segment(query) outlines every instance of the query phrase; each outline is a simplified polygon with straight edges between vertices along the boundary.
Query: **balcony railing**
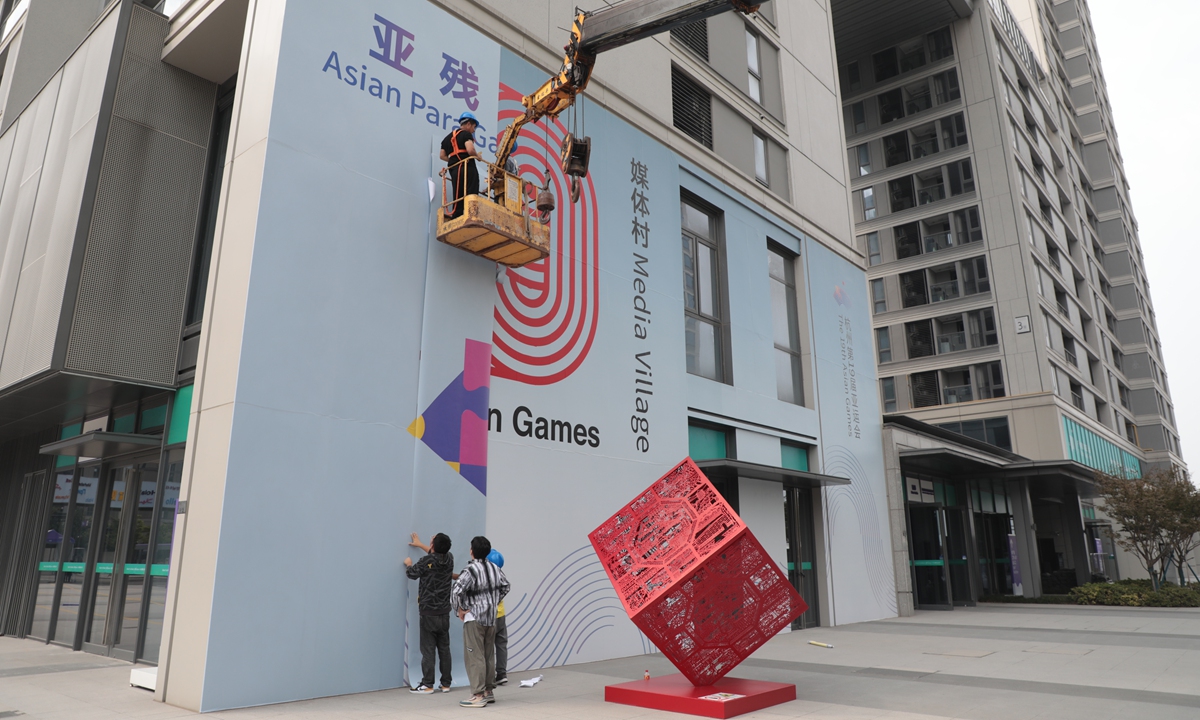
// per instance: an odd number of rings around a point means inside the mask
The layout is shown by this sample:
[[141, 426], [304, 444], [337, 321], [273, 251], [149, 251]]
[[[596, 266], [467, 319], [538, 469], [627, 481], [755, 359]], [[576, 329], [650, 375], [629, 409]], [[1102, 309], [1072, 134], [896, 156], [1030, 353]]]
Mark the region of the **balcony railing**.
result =
[[1085, 410], [1084, 398], [1083, 398], [1082, 394], [1072, 391], [1071, 396], [1072, 403], [1080, 410]]
[[1069, 319], [1070, 315], [1069, 309], [1067, 305], [1061, 301], [1056, 302], [1058, 312], [1065, 317]]
[[1064, 348], [1064, 355], [1068, 362], [1072, 365], [1078, 367], [1078, 361], [1076, 353], [1073, 349]]
[[937, 142], [935, 138], [912, 144], [912, 155], [913, 159], [917, 159], [935, 154], [939, 152]]
[[939, 354], [959, 351], [968, 349], [966, 334], [964, 331], [955, 332], [940, 334], [937, 337], [937, 345]]
[[958, 298], [959, 294], [958, 282], [955, 280], [932, 284], [930, 288], [931, 302], [938, 302]]
[[919, 204], [922, 205], [928, 204], [945, 199], [945, 188], [943, 184], [937, 184], [928, 187], [922, 188], [918, 191]]
[[973, 398], [971, 386], [965, 385], [963, 386], [948, 387], [943, 389], [944, 404], [950, 404], [966, 402], [971, 402]]
[[923, 236], [925, 253], [935, 252], [941, 250], [947, 249], [954, 246], [953, 238], [951, 232], [946, 232]]

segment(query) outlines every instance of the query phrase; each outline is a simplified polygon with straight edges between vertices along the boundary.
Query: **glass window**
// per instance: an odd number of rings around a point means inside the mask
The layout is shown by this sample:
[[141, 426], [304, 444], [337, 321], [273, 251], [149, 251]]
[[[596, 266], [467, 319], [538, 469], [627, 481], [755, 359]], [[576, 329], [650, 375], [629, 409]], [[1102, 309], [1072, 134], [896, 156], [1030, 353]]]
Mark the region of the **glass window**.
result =
[[894, 239], [897, 259], [903, 259], [921, 254], [921, 235], [918, 223], [914, 222], [893, 228]]
[[966, 315], [969, 328], [971, 341], [971, 347], [976, 348], [997, 345], [998, 341], [994, 311], [990, 308], [971, 312]]
[[951, 195], [956, 196], [965, 193], [975, 191], [975, 185], [970, 158], [948, 165]]
[[889, 181], [888, 186], [891, 212], [896, 213], [913, 207], [916, 205], [913, 179], [910, 175]]
[[946, 27], [927, 35], [931, 61], [935, 62], [939, 60], [953, 56], [954, 52], [951, 32], [950, 27]]
[[756, 178], [762, 185], [769, 185], [766, 142], [765, 138], [757, 133], [753, 133], [755, 171]]
[[998, 360], [982, 365], [978, 365], [973, 368], [975, 383], [979, 398], [1000, 398], [1005, 397], [1005, 388], [1001, 364]]
[[855, 159], [857, 163], [860, 176], [868, 175], [871, 171], [871, 164], [869, 146], [868, 144], [861, 144], [855, 148]]
[[747, 28], [746, 33], [747, 56], [749, 91], [750, 98], [758, 103], [762, 104], [761, 80], [762, 76], [760, 60], [759, 37]]
[[721, 287], [719, 273], [719, 257], [716, 243], [711, 239], [713, 220], [711, 216], [694, 206], [684, 202], [682, 208], [684, 230], [682, 235], [686, 356], [688, 372], [719, 381], [724, 381], [723, 350], [724, 341], [721, 321]]
[[880, 123], [886, 124], [904, 117], [904, 100], [902, 91], [899, 87], [895, 89], [878, 95], [877, 102], [879, 107]]
[[896, 412], [897, 408], [895, 384], [894, 378], [889, 377], [880, 379], [882, 404], [884, 413]]
[[910, 383], [912, 399], [912, 406], [916, 408], [935, 406], [941, 404], [938, 383], [938, 371], [929, 371], [910, 375]]
[[967, 136], [964, 117], [962, 113], [957, 114], [940, 120], [942, 144], [946, 149], [962, 146], [967, 144]]
[[963, 283], [962, 289], [965, 296], [990, 291], [990, 284], [985, 256], [979, 256], [962, 262], [962, 271], [961, 275]]
[[847, 95], [859, 90], [861, 87], [861, 74], [859, 65], [856, 61], [845, 66], [845, 74], [843, 78], [843, 92]]
[[851, 106], [851, 112], [854, 130], [855, 134], [866, 130], [865, 110], [864, 102], [860, 101]]
[[957, 72], [954, 68], [933, 76], [935, 98], [934, 99], [935, 104], [940, 105], [952, 101], [960, 99], [960, 90], [958, 82]]
[[885, 293], [884, 283], [882, 279], [870, 280], [871, 291], [875, 315], [887, 311], [887, 305]]
[[886, 80], [899, 74], [900, 70], [895, 47], [876, 53], [873, 58], [874, 79], [876, 83]]
[[873, 232], [865, 235], [869, 264], [871, 267], [882, 263], [881, 249], [878, 232]]
[[860, 193], [861, 203], [865, 220], [873, 220], [876, 216], [876, 206], [873, 187], [869, 187], [863, 189]]
[[796, 256], [781, 247], [771, 244], [768, 249], [768, 267], [771, 296], [776, 368], [777, 395], [780, 400], [796, 404], [803, 404], [803, 391], [801, 373], [800, 342], [795, 275]]
[[885, 155], [885, 165], [889, 167], [910, 161], [908, 134], [906, 131], [887, 136], [883, 138], [883, 143]]
[[982, 230], [978, 208], [974, 207], [963, 210], [953, 212], [954, 226], [954, 243], [960, 245], [982, 240]]
[[899, 55], [900, 72], [907, 72], [921, 67], [926, 64], [926, 51], [924, 38], [903, 43], [897, 48]]
[[905, 323], [905, 334], [908, 357], [910, 359], [931, 356], [935, 354], [931, 322], [930, 320], [920, 320]]
[[899, 275], [901, 290], [902, 304], [905, 308], [923, 305], [929, 302], [928, 296], [926, 274], [924, 270], [918, 270]]
[[875, 329], [878, 360], [880, 363], [892, 361], [892, 354], [890, 344], [890, 335], [887, 327]]

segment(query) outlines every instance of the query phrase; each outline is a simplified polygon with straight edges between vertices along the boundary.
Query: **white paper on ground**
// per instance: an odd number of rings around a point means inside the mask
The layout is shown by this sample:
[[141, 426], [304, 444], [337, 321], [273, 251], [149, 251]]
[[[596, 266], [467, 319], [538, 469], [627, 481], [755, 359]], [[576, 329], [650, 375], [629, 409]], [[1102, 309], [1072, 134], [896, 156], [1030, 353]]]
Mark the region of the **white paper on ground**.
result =
[[530, 679], [520, 681], [520, 687], [532, 687], [543, 679], [543, 675], [539, 675]]

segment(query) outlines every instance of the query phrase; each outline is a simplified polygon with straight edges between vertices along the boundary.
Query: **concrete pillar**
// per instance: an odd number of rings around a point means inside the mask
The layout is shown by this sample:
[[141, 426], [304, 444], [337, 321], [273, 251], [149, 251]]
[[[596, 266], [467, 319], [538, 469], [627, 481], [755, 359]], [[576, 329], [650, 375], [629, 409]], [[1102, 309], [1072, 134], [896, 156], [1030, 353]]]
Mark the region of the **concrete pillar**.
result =
[[891, 531], [890, 535], [897, 600], [898, 612], [900, 616], [910, 616], [915, 614], [915, 609], [911, 573], [909, 567], [909, 550], [907, 542], [907, 521], [905, 505], [905, 488], [898, 448], [895, 439], [895, 429], [885, 426], [882, 432], [883, 456]]
[[1040, 597], [1042, 593], [1040, 564], [1037, 554], [1036, 531], [1028, 488], [1028, 479], [1007, 481], [1007, 490], [1013, 512], [1014, 531], [1017, 542], [1017, 557], [1014, 561], [1019, 563], [1019, 568], [1022, 584], [1022, 595], [1027, 598]]
[[1076, 488], [1071, 484], [1064, 489], [1063, 498], [1064, 502], [1062, 508], [1064, 527], [1064, 542], [1068, 546], [1076, 572], [1077, 582], [1082, 585], [1090, 582], [1091, 576], [1087, 538], [1082, 516], [1081, 502]]

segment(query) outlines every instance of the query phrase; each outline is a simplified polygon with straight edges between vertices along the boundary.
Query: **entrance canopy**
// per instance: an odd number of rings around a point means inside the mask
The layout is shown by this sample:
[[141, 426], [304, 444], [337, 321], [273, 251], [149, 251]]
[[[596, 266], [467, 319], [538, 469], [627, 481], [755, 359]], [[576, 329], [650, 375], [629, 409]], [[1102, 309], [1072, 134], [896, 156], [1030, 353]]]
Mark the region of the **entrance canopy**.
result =
[[1037, 492], [1035, 488], [1067, 484], [1073, 486], [1080, 497], [1087, 498], [1097, 497], [1093, 469], [1072, 460], [1007, 460], [999, 458], [993, 461], [967, 455], [951, 448], [903, 449], [899, 453], [904, 471], [943, 477], [957, 477], [981, 480], [1009, 480], [1026, 479], [1030, 480], [1031, 493]]
[[71, 456], [101, 458], [160, 447], [162, 443], [162, 435], [156, 435], [121, 433], [98, 431], [93, 431], [41, 446], [40, 453], [44, 455]]
[[809, 489], [832, 485], [849, 485], [851, 481], [845, 478], [731, 459], [713, 459], [695, 462], [697, 466], [713, 481], [742, 478], [763, 480], [782, 483], [786, 487]]

